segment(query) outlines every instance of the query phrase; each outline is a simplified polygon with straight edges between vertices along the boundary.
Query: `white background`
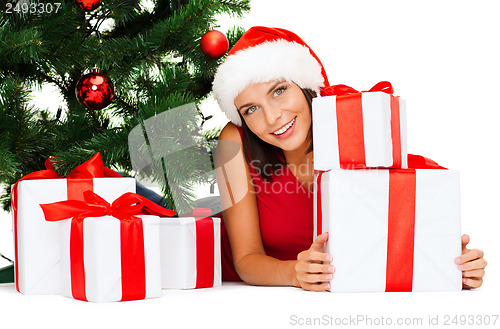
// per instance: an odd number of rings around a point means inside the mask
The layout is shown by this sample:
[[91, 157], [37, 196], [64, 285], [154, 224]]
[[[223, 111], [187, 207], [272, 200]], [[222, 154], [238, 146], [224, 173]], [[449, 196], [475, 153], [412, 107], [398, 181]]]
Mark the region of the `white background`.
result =
[[[500, 132], [498, 128], [500, 116], [498, 97], [500, 86], [500, 48], [498, 42], [500, 26], [498, 1], [426, 0], [417, 1], [323, 0], [252, 0], [252, 12], [242, 20], [222, 18], [220, 28], [223, 32], [234, 23], [247, 28], [256, 25], [288, 28], [303, 38], [322, 60], [331, 84], [343, 83], [360, 90], [368, 89], [381, 79], [392, 82], [396, 94], [407, 100], [408, 118], [408, 148], [410, 153], [426, 155], [446, 167], [461, 171], [462, 232], [471, 235], [471, 247], [483, 248], [488, 264], [484, 286], [476, 291], [448, 293], [331, 294], [306, 292], [293, 288], [252, 287], [243, 285], [227, 285], [216, 290], [180, 291], [166, 291], [161, 299], [145, 301], [96, 305], [77, 302], [57, 296], [23, 296], [14, 292], [12, 285], [0, 285], [0, 323], [6, 319], [3, 314], [18, 318], [19, 322], [32, 324], [51, 323], [53, 327], [72, 326], [83, 327], [91, 323], [130, 327], [144, 321], [145, 325], [168, 327], [173, 323], [179, 325], [196, 324], [200, 327], [254, 327], [259, 324], [264, 328], [299, 327], [290, 324], [290, 316], [315, 317], [324, 315], [345, 316], [365, 314], [375, 317], [423, 316], [425, 325], [429, 315], [475, 315], [500, 313], [498, 308], [491, 304], [493, 297], [498, 304], [500, 251], [498, 238], [500, 193], [499, 152]], [[0, 252], [13, 258], [10, 215], [1, 215], [0, 220]], [[207, 102], [205, 112], [217, 113], [216, 105]], [[219, 113], [211, 124], [221, 125], [226, 121]], [[0, 259], [0, 267], [9, 264]], [[500, 327], [500, 318], [495, 326]]]

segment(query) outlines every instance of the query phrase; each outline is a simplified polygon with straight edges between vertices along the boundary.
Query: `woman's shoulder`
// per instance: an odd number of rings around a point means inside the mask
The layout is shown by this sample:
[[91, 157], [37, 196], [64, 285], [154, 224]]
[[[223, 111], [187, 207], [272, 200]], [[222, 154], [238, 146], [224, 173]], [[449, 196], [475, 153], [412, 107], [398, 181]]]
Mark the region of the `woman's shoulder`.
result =
[[233, 122], [228, 122], [224, 128], [222, 130], [219, 136], [219, 140], [229, 140], [237, 142], [242, 145], [241, 133], [240, 132], [240, 128], [232, 123]]

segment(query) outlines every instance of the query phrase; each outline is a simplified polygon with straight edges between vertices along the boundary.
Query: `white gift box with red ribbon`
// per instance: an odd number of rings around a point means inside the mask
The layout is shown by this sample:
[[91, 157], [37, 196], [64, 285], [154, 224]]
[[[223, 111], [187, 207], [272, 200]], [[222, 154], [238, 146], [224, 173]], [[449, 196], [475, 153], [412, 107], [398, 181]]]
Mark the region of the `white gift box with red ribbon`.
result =
[[[84, 189], [88, 187], [110, 202], [113, 201], [125, 192], [135, 192], [136, 183], [134, 178], [93, 178], [89, 179], [40, 179], [20, 181], [17, 185], [17, 200], [13, 200], [17, 205], [17, 217], [14, 221], [16, 260], [16, 274], [18, 289], [22, 294], [61, 294], [61, 282], [59, 228], [59, 223], [47, 222], [39, 204], [68, 200], [71, 189]], [[81, 184], [86, 184], [83, 188]]]
[[407, 143], [406, 104], [404, 100], [392, 95], [392, 86], [387, 82], [382, 82], [374, 86], [370, 91], [361, 93], [345, 85], [338, 85], [329, 87], [335, 95], [314, 98], [312, 104], [314, 167], [317, 170], [342, 169], [355, 169], [376, 167], [393, 168], [407, 168]]
[[161, 217], [160, 223], [161, 264], [162, 282], [162, 288], [167, 289], [188, 289], [218, 287], [222, 282], [221, 267], [220, 224], [220, 218], [204, 217], [191, 217], [165, 218]]
[[462, 284], [461, 272], [453, 260], [461, 254], [459, 173], [455, 171], [430, 169], [415, 169], [365, 170], [331, 170], [317, 175], [316, 179], [317, 189], [315, 195], [315, 236], [329, 231], [329, 238], [324, 250], [333, 256], [333, 264], [336, 268], [331, 285], [331, 292], [433, 291], [454, 291], [461, 290]]
[[[120, 220], [111, 216], [93, 217], [88, 217], [83, 220], [83, 240], [77, 243], [81, 249], [82, 255], [76, 257], [72, 256], [78, 253], [71, 246], [76, 235], [72, 233], [72, 219], [65, 220], [60, 223], [61, 258], [61, 294], [67, 297], [94, 302], [108, 302], [160, 297], [162, 293], [161, 285], [160, 262], [159, 217], [147, 215], [136, 215], [140, 220], [139, 229], [126, 227]], [[130, 229], [134, 232], [125, 232]]]

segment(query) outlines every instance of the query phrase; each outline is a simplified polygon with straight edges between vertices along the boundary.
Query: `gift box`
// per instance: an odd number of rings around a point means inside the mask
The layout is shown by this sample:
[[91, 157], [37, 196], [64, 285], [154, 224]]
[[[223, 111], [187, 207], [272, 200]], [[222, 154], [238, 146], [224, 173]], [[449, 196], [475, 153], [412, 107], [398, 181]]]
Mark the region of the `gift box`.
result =
[[[65, 296], [85, 301], [102, 302], [120, 301], [159, 297], [161, 296], [159, 216], [141, 215], [146, 208], [149, 213], [171, 216], [174, 212], [156, 205], [151, 201], [134, 193], [125, 193], [110, 204], [92, 191], [84, 191], [85, 201], [71, 200], [41, 205], [47, 221], [60, 222], [61, 271], [61, 293]], [[73, 219], [65, 219], [73, 215]]]
[[406, 110], [405, 101], [392, 95], [392, 86], [387, 82], [381, 82], [367, 92], [359, 92], [345, 85], [330, 86], [326, 94], [334, 94], [328, 96], [314, 98], [312, 104], [314, 163], [314, 168], [318, 170], [341, 169], [356, 169], [376, 167], [395, 168], [407, 168], [407, 155]]
[[166, 289], [170, 288], [177, 289], [187, 289], [216, 287], [221, 286], [221, 258], [220, 235], [220, 218], [202, 217], [181, 217], [177, 218], [161, 218], [160, 227], [162, 288]]
[[[61, 264], [61, 294], [67, 297], [94, 302], [108, 302], [160, 297], [162, 293], [161, 286], [159, 229], [157, 216], [139, 215], [142, 228], [138, 233], [133, 227], [121, 228], [121, 221], [113, 216], [90, 217], [83, 220], [82, 227], [83, 239], [79, 248], [81, 253], [80, 264], [76, 264], [76, 260], [71, 251], [71, 237], [75, 235], [71, 231], [71, 219], [60, 222]], [[81, 267], [80, 274], [76, 274], [75, 268]], [[120, 230], [132, 230], [128, 234]], [[81, 275], [79, 279], [74, 276]]]
[[[14, 186], [12, 195], [13, 211], [15, 254], [15, 267], [16, 287], [18, 291], [24, 294], [59, 294], [61, 290], [60, 250], [59, 241], [59, 223], [46, 222], [39, 204], [48, 203], [71, 199], [82, 199], [83, 191], [90, 189], [98, 193], [110, 203], [125, 192], [135, 192], [135, 178], [124, 178], [108, 169], [103, 167], [101, 157], [97, 154], [92, 159], [78, 167], [73, 172], [74, 178], [56, 178], [59, 176], [46, 164], [48, 169], [30, 174], [26, 176]], [[105, 177], [112, 175], [116, 177]]]
[[325, 252], [333, 256], [333, 264], [336, 269], [331, 282], [331, 291], [338, 292], [428, 291], [461, 291], [462, 283], [461, 271], [457, 269], [454, 259], [461, 254], [459, 173], [451, 170], [407, 169], [398, 169], [380, 170], [332, 170], [316, 175], [317, 190], [315, 194], [315, 234], [329, 231], [329, 239], [325, 246]]

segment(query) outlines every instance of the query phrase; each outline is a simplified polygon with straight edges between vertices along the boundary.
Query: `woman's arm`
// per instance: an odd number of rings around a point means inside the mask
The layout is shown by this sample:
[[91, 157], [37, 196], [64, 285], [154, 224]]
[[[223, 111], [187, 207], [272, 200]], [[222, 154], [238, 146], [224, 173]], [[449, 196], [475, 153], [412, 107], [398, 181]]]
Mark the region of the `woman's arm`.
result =
[[322, 264], [323, 261], [331, 262], [331, 256], [323, 253], [323, 245], [328, 237], [324, 235], [311, 245], [310, 249], [300, 253], [297, 260], [283, 261], [266, 255], [263, 245], [260, 231], [259, 218], [255, 191], [247, 164], [242, 153], [242, 144], [238, 129], [230, 122], [221, 132], [216, 158], [217, 177], [223, 208], [223, 215], [231, 246], [236, 271], [242, 280], [252, 285], [286, 286], [295, 286], [310, 290], [328, 290], [333, 268], [330, 264]]
[[223, 209], [223, 216], [232, 250], [235, 268], [242, 280], [250, 284], [258, 285], [297, 286], [294, 267], [296, 261], [281, 261], [266, 255], [262, 242], [259, 221], [256, 197], [249, 170], [243, 155], [241, 138], [235, 125], [229, 122], [220, 134], [216, 158], [217, 177]]

